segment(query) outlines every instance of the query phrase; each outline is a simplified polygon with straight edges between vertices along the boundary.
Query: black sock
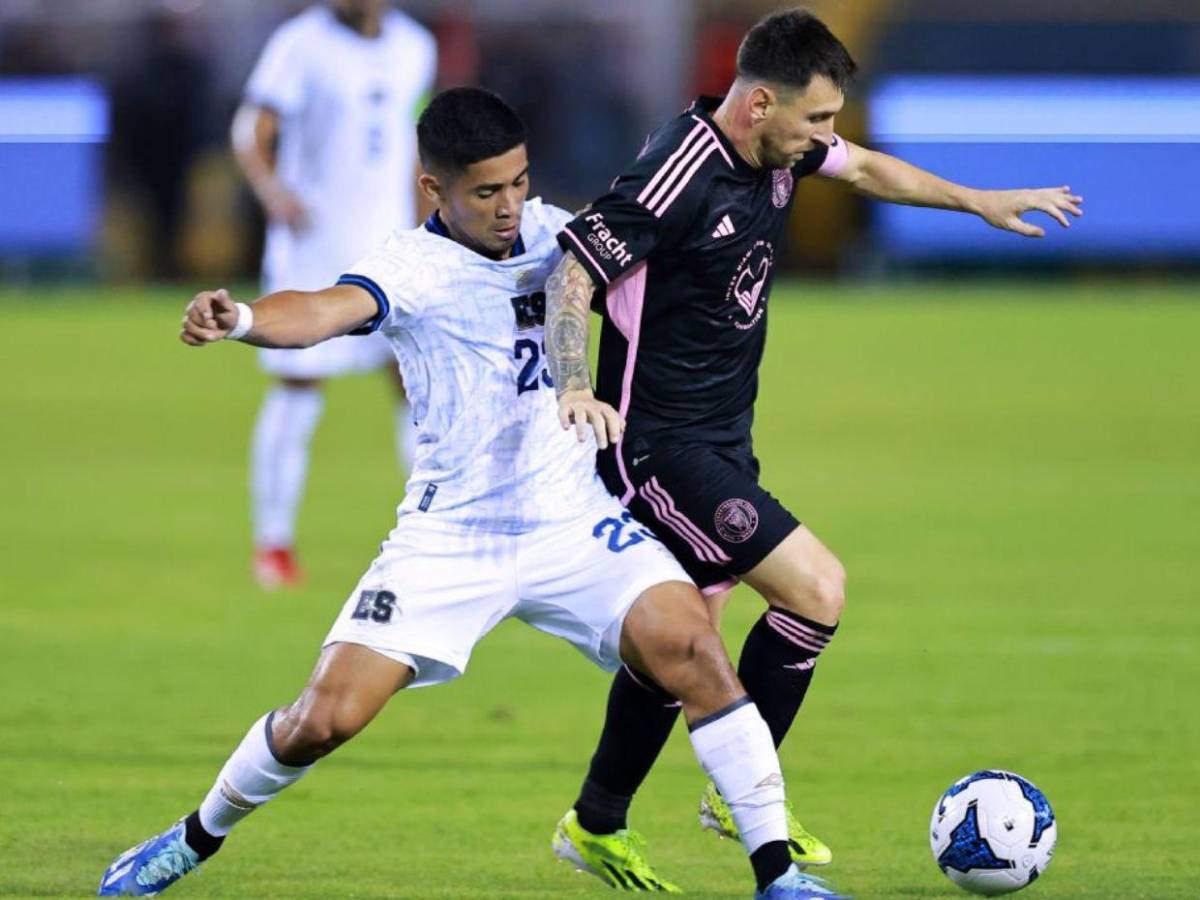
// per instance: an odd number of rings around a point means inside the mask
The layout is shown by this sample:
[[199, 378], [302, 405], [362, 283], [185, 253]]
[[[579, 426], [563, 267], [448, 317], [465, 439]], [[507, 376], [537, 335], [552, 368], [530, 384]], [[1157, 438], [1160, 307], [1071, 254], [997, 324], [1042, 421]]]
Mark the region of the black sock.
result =
[[773, 882], [786, 872], [792, 864], [787, 841], [778, 840], [769, 842], [761, 846], [750, 855], [751, 864], [754, 870], [758, 891], [763, 891]]
[[817, 658], [832, 638], [837, 627], [821, 624], [779, 607], [771, 606], [752, 628], [744, 644], [738, 667], [739, 678], [769, 727], [776, 746], [780, 745], [804, 700], [813, 676]]
[[584, 781], [578, 798], [574, 806], [581, 826], [593, 834], [609, 834], [626, 827], [628, 810], [633, 795], [622, 795], [614, 793], [595, 783], [588, 778]]
[[605, 723], [583, 787], [574, 807], [581, 827], [594, 834], [608, 834], [626, 827], [628, 806], [656, 760], [667, 740], [681, 709], [679, 702], [645, 675], [634, 676], [626, 666], [615, 677], [609, 695]]
[[189, 814], [185, 820], [185, 841], [190, 848], [197, 853], [201, 861], [206, 860], [218, 851], [225, 840], [224, 836], [214, 836], [205, 831], [200, 822], [198, 809]]

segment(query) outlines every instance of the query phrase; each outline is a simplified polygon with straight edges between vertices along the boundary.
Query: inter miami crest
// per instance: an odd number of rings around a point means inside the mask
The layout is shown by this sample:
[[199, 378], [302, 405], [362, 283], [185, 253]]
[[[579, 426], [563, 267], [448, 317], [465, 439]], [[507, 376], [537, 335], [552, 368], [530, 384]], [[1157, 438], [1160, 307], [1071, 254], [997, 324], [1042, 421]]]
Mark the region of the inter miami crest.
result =
[[714, 516], [714, 524], [719, 535], [726, 541], [733, 544], [740, 544], [750, 539], [756, 531], [759, 521], [759, 516], [754, 506], [748, 501], [738, 498], [730, 498], [719, 505]]
[[784, 208], [791, 198], [794, 186], [794, 178], [790, 169], [782, 168], [773, 171], [772, 200], [775, 207]]

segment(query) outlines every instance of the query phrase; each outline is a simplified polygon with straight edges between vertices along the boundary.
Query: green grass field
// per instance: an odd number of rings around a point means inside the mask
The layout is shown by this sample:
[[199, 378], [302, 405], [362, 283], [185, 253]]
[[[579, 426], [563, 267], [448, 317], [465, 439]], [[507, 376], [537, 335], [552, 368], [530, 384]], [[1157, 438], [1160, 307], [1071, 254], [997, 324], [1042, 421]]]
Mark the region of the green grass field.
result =
[[[776, 292], [756, 436], [766, 484], [839, 553], [851, 573], [848, 613], [783, 754], [790, 792], [807, 824], [835, 848], [834, 883], [860, 898], [959, 898], [931, 861], [925, 833], [934, 799], [953, 779], [983, 766], [1014, 768], [1046, 790], [1060, 819], [1058, 855], [1028, 898], [1194, 898], [1200, 895], [1196, 786], [1200, 775], [1200, 377], [1198, 285], [1094, 284], [915, 285], [900, 288], [797, 285]], [[244, 346], [187, 350], [174, 338], [186, 291], [138, 294], [83, 290], [0, 294], [4, 485], [0, 619], [0, 895], [85, 896], [113, 855], [197, 805], [221, 763], [255, 717], [295, 696], [332, 618], [391, 523], [403, 481], [393, 467], [387, 385], [374, 377], [336, 382], [318, 436], [300, 538], [311, 582], [297, 593], [262, 595], [250, 584], [245, 462], [249, 431], [265, 381]], [[172, 891], [184, 897], [614, 897], [608, 889], [552, 860], [547, 838], [578, 787], [600, 725], [607, 679], [566, 646], [509, 622], [478, 649], [466, 678], [446, 687], [399, 696], [371, 729], [239, 829], [214, 861]], [[659, 869], [698, 897], [750, 897], [750, 873], [738, 847], [697, 830], [695, 811], [703, 781], [681, 727], [633, 809]], [[725, 633], [734, 654], [761, 605], [744, 591], [732, 602]]]

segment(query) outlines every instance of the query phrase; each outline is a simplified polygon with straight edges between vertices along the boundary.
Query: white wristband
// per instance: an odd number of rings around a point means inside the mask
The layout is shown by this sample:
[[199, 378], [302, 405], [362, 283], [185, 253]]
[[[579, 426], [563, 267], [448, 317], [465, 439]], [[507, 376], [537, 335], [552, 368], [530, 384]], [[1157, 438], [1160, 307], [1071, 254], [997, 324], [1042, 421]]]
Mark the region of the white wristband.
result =
[[238, 316], [236, 323], [231, 331], [226, 335], [226, 339], [231, 340], [239, 340], [247, 334], [252, 329], [254, 321], [254, 315], [251, 307], [247, 304], [239, 302], [236, 305]]

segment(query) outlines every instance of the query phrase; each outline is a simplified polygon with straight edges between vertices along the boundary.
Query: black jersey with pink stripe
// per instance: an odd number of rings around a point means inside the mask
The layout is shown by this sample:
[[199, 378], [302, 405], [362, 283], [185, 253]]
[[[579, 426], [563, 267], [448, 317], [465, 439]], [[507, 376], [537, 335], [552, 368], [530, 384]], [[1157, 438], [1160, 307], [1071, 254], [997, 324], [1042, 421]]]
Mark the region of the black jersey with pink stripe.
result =
[[611, 190], [568, 224], [558, 242], [584, 265], [602, 291], [597, 291], [597, 309], [603, 317], [596, 395], [621, 411], [628, 423], [622, 455], [638, 455], [672, 444], [700, 443], [730, 446], [748, 445], [757, 388], [757, 374], [764, 348], [768, 298], [780, 243], [791, 208], [795, 180], [827, 167], [837, 152], [820, 144], [791, 169], [756, 169], [742, 159], [711, 117], [721, 99], [704, 97], [650, 136], [639, 158], [613, 182]]

